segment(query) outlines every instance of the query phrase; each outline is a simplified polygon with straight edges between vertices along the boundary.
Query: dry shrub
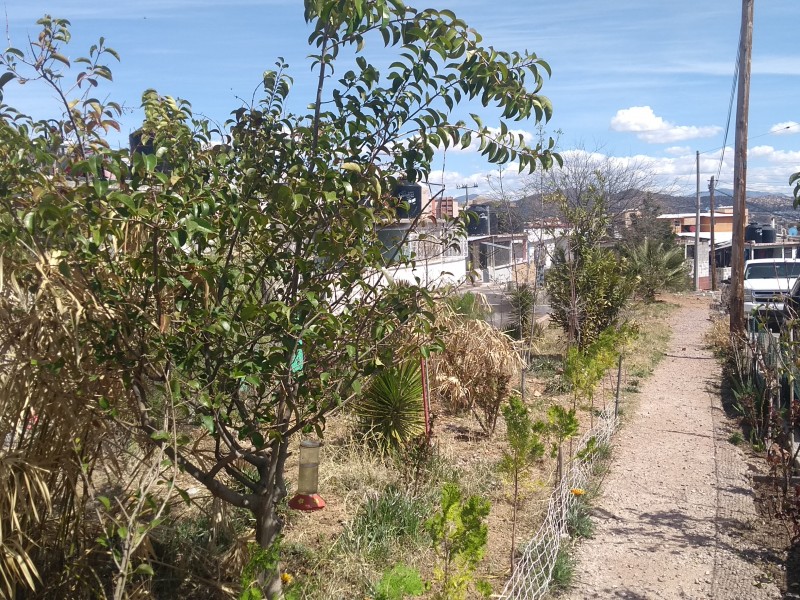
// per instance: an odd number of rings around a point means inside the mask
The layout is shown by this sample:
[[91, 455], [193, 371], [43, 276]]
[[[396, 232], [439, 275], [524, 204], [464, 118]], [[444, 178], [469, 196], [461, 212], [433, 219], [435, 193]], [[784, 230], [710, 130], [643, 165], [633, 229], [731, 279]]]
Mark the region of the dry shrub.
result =
[[706, 346], [712, 350], [717, 357], [726, 358], [730, 357], [733, 351], [729, 320], [728, 315], [712, 316], [712, 325], [705, 335], [705, 340]]
[[[4, 477], [5, 495], [16, 494], [17, 502], [10, 512], [3, 506], [0, 544], [5, 544], [16, 535], [24, 537], [27, 543], [18, 548], [20, 564], [36, 565], [40, 579], [47, 582], [47, 592], [36, 579], [12, 568], [7, 561], [0, 562], [0, 580], [12, 583], [18, 594], [21, 588], [74, 598], [82, 597], [87, 585], [78, 581], [95, 578], [86, 560], [96, 549], [97, 522], [86, 518], [90, 496], [84, 486], [84, 476], [93, 478], [98, 457], [105, 454], [105, 464], [121, 481], [118, 447], [112, 449], [98, 413], [98, 399], [120, 397], [119, 373], [105, 372], [97, 367], [91, 344], [83, 343], [77, 334], [87, 310], [97, 310], [52, 284], [49, 275], [55, 271], [55, 262], [42, 255], [26, 273], [19, 269], [15, 278], [6, 257], [0, 258], [0, 437], [3, 441], [0, 462], [16, 461], [16, 476]], [[86, 376], [87, 371], [96, 374], [91, 378]], [[116, 439], [114, 446], [126, 441]]]
[[432, 396], [437, 399], [445, 410], [455, 413], [471, 411], [484, 431], [492, 433], [495, 427], [500, 407], [507, 397], [511, 380], [523, 365], [510, 338], [481, 319], [470, 319], [454, 313], [448, 306], [443, 305], [438, 308], [436, 319], [436, 329], [445, 349], [431, 359], [429, 368]]
[[0, 588], [7, 597], [13, 597], [17, 583], [23, 583], [33, 589], [36, 585], [36, 580], [41, 580], [39, 573], [31, 558], [30, 553], [33, 545], [26, 532], [34, 525], [39, 524], [47, 514], [41, 509], [50, 510], [50, 495], [45, 483], [46, 470], [34, 464], [18, 453], [1, 452], [0, 457], [0, 524]]

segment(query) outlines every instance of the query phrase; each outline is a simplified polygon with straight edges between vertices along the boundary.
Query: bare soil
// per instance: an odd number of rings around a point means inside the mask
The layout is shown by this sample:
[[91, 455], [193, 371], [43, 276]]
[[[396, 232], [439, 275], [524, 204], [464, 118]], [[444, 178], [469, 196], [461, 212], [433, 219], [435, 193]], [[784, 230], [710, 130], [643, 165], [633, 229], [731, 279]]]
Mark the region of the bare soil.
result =
[[571, 600], [589, 598], [672, 599], [773, 599], [794, 597], [798, 572], [786, 574], [788, 543], [785, 525], [766, 513], [767, 492], [754, 493], [752, 474], [766, 471], [765, 461], [745, 445], [735, 445], [728, 440], [739, 424], [724, 412], [721, 389], [721, 367], [705, 344], [704, 335], [710, 325], [710, 297], [684, 296], [671, 319], [673, 334], [666, 356], [649, 379], [642, 384], [639, 405], [616, 436], [610, 468], [603, 481], [601, 495], [593, 501], [595, 536], [577, 547], [574, 587], [564, 595]]

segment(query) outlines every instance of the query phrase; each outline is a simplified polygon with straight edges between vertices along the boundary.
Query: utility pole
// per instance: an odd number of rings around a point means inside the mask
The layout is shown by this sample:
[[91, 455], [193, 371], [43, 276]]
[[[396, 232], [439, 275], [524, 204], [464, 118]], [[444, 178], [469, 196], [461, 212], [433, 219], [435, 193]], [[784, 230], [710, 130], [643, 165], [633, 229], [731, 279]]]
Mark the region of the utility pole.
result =
[[464, 208], [466, 209], [469, 204], [469, 188], [477, 188], [478, 186], [476, 183], [470, 184], [463, 183], [465, 184], [456, 185], [456, 189], [463, 189], [465, 192], [465, 204]]
[[694, 259], [694, 289], [696, 292], [700, 290], [699, 275], [699, 255], [700, 249], [699, 245], [700, 235], [699, 237], [700, 229], [700, 152], [696, 150], [696, 211], [695, 234]]
[[715, 189], [715, 177], [712, 176], [709, 184], [710, 202], [710, 264], [711, 290], [716, 292], [717, 288], [716, 267], [715, 244]]
[[742, 0], [742, 17], [739, 53], [739, 69], [735, 145], [733, 193], [734, 197], [733, 218], [731, 292], [730, 301], [730, 329], [732, 334], [742, 334], [744, 330], [744, 299], [743, 286], [744, 264], [744, 220], [746, 209], [746, 184], [749, 99], [754, 9], [754, 0]]

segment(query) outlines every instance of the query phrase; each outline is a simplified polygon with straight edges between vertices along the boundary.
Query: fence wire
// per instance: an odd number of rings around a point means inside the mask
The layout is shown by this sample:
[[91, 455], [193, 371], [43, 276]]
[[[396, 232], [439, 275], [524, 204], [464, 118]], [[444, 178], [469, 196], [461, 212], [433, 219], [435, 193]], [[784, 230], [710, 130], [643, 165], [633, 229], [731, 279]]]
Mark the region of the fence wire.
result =
[[580, 439], [577, 445], [577, 451], [565, 470], [564, 476], [554, 490], [549, 500], [547, 514], [544, 521], [534, 537], [526, 544], [510, 578], [500, 596], [501, 599], [525, 600], [537, 600], [544, 597], [548, 591], [557, 557], [562, 547], [568, 540], [569, 536], [567, 528], [568, 518], [578, 501], [578, 496], [588, 485], [593, 474], [596, 462], [605, 454], [601, 451], [610, 441], [617, 424], [613, 406], [601, 413], [594, 428], [586, 432]]

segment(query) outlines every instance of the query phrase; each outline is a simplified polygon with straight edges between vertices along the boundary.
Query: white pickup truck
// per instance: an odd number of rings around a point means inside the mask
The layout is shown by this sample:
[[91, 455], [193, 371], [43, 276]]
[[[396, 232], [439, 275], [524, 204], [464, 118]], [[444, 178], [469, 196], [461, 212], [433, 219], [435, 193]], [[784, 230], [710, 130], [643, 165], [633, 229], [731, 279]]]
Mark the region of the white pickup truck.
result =
[[744, 293], [744, 311], [748, 324], [748, 329], [753, 330], [760, 324], [772, 330], [777, 330], [780, 326], [784, 308], [784, 300], [790, 293], [796, 281], [800, 275], [800, 259], [781, 258], [751, 259], [745, 263], [743, 283]]

